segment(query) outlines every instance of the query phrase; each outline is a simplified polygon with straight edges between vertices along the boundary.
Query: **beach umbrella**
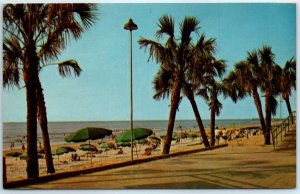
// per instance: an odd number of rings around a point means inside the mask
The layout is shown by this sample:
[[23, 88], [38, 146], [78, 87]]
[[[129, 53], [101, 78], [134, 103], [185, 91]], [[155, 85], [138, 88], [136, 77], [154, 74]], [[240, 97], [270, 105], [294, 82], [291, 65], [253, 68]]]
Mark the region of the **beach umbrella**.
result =
[[118, 147], [131, 147], [131, 142], [118, 142], [116, 143]]
[[4, 155], [14, 157], [18, 157], [23, 153], [19, 152], [10, 152]]
[[58, 157], [58, 162], [59, 160], [59, 155], [60, 155], [71, 152], [75, 152], [77, 150], [71, 147], [65, 146], [61, 146], [63, 147], [59, 147], [54, 150], [51, 151], [52, 155], [57, 155]]
[[[27, 159], [27, 155], [28, 154], [24, 153], [20, 155], [19, 154], [19, 158], [22, 160], [26, 160]], [[39, 154], [37, 155], [38, 159], [43, 159], [43, 155]]]
[[188, 136], [188, 134], [183, 132], [182, 133], [174, 134], [173, 135], [175, 139], [180, 138], [181, 139], [189, 137]]
[[97, 147], [91, 144], [81, 144], [80, 146], [80, 150], [87, 151], [95, 151], [95, 152], [99, 150], [96, 148]]
[[[143, 139], [151, 135], [153, 132], [152, 130], [144, 128], [134, 128], [133, 131], [133, 140], [138, 140]], [[115, 143], [124, 142], [131, 142], [131, 130], [127, 130], [117, 136], [115, 141], [117, 142]]]
[[65, 146], [62, 147], [59, 147], [52, 151], [52, 155], [59, 155], [71, 152], [75, 152], [77, 150], [71, 147]]
[[[83, 142], [89, 140], [89, 142], [88, 144], [90, 145], [90, 140], [102, 139], [103, 138], [112, 134], [112, 131], [108, 129], [96, 127], [88, 127], [77, 130], [77, 131], [72, 133], [68, 136], [63, 139], [68, 142]], [[96, 149], [91, 150], [93, 146], [88, 146], [90, 152], [91, 151], [95, 150], [98, 151], [96, 147], [95, 147]], [[82, 148], [85, 149], [85, 147]]]
[[191, 133], [187, 135], [189, 136], [187, 137], [192, 138], [196, 138], [200, 136], [195, 133]]
[[99, 147], [103, 149], [115, 149], [116, 148], [115, 144], [111, 143], [101, 143]]
[[64, 138], [66, 142], [83, 142], [88, 140], [92, 140], [101, 139], [112, 134], [112, 131], [108, 129], [95, 127], [88, 127], [77, 130], [77, 131], [72, 133], [68, 136]]
[[138, 142], [136, 143], [141, 144], [147, 144], [149, 142], [145, 139], [141, 139], [136, 141]]

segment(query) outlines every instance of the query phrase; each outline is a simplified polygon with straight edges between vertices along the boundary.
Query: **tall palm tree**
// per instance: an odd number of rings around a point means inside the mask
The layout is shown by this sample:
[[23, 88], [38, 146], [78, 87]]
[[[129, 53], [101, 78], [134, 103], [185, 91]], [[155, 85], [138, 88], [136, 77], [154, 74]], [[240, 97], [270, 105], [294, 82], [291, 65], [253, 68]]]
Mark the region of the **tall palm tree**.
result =
[[235, 69], [231, 71], [228, 75], [223, 81], [227, 88], [231, 97], [235, 102], [239, 99], [245, 98], [246, 94], [252, 96], [257, 110], [261, 126], [264, 133], [266, 128], [261, 102], [258, 91], [260, 84], [262, 74], [259, 68], [259, 56], [258, 51], [254, 50], [247, 53], [247, 59], [239, 62], [235, 64]]
[[[156, 63], [160, 63], [160, 69], [154, 81], [155, 82], [159, 82], [165, 79], [165, 78], [170, 81], [162, 83], [167, 87], [158, 89], [157, 91], [159, 94], [166, 95], [171, 94], [171, 105], [167, 130], [167, 134], [163, 151], [163, 154], [169, 154], [171, 144], [171, 140], [176, 116], [176, 112], [178, 108], [181, 98], [181, 91], [183, 87], [186, 82], [186, 74], [191, 67], [195, 62], [195, 58], [197, 54], [198, 49], [195, 48], [192, 43], [192, 34], [193, 32], [197, 33], [199, 29], [199, 23], [196, 18], [192, 17], [186, 17], [180, 25], [180, 36], [177, 43], [174, 33], [174, 19], [169, 16], [163, 16], [159, 19], [158, 26], [159, 28], [156, 33], [157, 39], [160, 40], [163, 35], [167, 35], [167, 38], [165, 44], [162, 44], [153, 40], [142, 38], [139, 41], [140, 46], [146, 48], [149, 46], [149, 59], [155, 59]], [[158, 78], [163, 75], [162, 79]], [[191, 49], [195, 49], [194, 53]], [[172, 78], [170, 80], [166, 78]], [[158, 93], [156, 96], [159, 97]]]
[[[8, 57], [4, 57], [4, 66], [9, 67], [14, 74], [6, 77], [13, 78], [6, 83], [16, 83], [19, 79], [16, 72], [20, 70], [24, 81], [26, 90], [27, 112], [27, 153], [28, 157], [27, 162], [27, 174], [28, 178], [35, 178], [39, 176], [37, 153], [37, 124], [38, 104], [44, 104], [44, 97], [37, 97], [37, 94], [42, 94], [40, 89], [39, 78], [38, 74], [40, 67], [44, 64], [56, 58], [66, 46], [71, 37], [78, 39], [84, 31], [88, 29], [94, 22], [96, 18], [96, 6], [93, 4], [8, 4], [4, 6], [3, 13], [4, 27], [3, 25], [4, 35], [4, 42], [11, 42], [3, 47], [8, 51], [13, 51], [14, 47], [20, 48], [15, 56], [12, 52], [4, 53], [13, 57], [6, 61]], [[45, 149], [50, 150], [50, 142], [43, 137]], [[42, 127], [43, 135], [48, 136], [48, 128]], [[42, 112], [42, 106], [39, 110], [39, 114], [46, 116]], [[47, 155], [51, 157], [48, 150]], [[44, 118], [43, 122], [48, 121]], [[49, 168], [52, 172], [54, 169]], [[40, 103], [37, 103], [38, 98]], [[46, 113], [45, 108], [44, 113]]]
[[[271, 144], [270, 138], [271, 126], [271, 115], [276, 114], [277, 102], [275, 97], [279, 94], [280, 90], [280, 82], [281, 70], [279, 66], [274, 63], [275, 56], [271, 49], [271, 47], [267, 46], [263, 46], [262, 48], [249, 52], [246, 60], [240, 62], [235, 65], [235, 70], [233, 70], [223, 82], [229, 87], [234, 86], [233, 88], [238, 88], [241, 96], [233, 95], [234, 99], [243, 98], [245, 93], [253, 97], [258, 113], [262, 129], [264, 133], [265, 143], [267, 145]], [[262, 107], [258, 92], [258, 88], [265, 93], [265, 119], [263, 115]], [[235, 94], [232, 91], [231, 94]]]
[[272, 51], [271, 47], [269, 46], [264, 46], [258, 50], [260, 57], [260, 62], [259, 60], [260, 67], [259, 67], [261, 75], [260, 80], [261, 80], [260, 85], [261, 90], [265, 93], [265, 112], [266, 116], [265, 121], [266, 125], [265, 138], [265, 144], [270, 145], [271, 143], [270, 137], [271, 131], [271, 126], [272, 114], [275, 115], [276, 113], [276, 109], [278, 104], [276, 100], [276, 94], [277, 96], [280, 92], [280, 82], [281, 70], [280, 66], [276, 65], [275, 62], [275, 55]]
[[205, 39], [205, 35], [203, 33], [199, 39], [195, 46], [191, 50], [191, 55], [193, 55], [194, 59], [193, 63], [191, 63], [185, 77], [185, 81], [183, 85], [183, 92], [190, 102], [193, 109], [194, 113], [202, 138], [205, 147], [209, 147], [209, 143], [204, 127], [195, 99], [195, 92], [207, 81], [207, 77], [212, 77], [217, 76], [221, 77], [225, 70], [225, 65], [224, 60], [216, 60], [214, 56], [215, 52], [215, 39], [209, 38], [211, 39]]
[[[284, 99], [286, 103], [289, 114], [290, 115], [292, 115], [292, 111], [289, 99], [290, 96], [292, 91], [292, 88], [296, 89], [296, 62], [294, 58], [291, 58], [291, 59], [287, 61], [283, 69], [282, 70], [281, 77], [280, 92], [281, 90], [282, 99]], [[293, 117], [291, 117], [292, 119], [292, 124], [293, 122]]]

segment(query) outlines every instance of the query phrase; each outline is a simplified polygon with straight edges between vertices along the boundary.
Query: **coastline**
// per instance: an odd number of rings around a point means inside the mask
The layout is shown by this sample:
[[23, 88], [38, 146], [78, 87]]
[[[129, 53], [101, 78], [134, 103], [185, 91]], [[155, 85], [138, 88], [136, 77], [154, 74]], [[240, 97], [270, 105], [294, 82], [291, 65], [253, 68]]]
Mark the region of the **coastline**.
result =
[[[80, 143], [64, 143], [50, 144], [53, 150], [59, 147], [64, 146], [68, 146], [73, 148], [77, 150], [76, 153], [81, 159], [80, 161], [72, 161], [71, 157], [73, 153], [69, 153], [58, 156], [53, 156], [53, 159], [56, 170], [56, 173], [68, 172], [76, 170], [84, 170], [95, 167], [109, 165], [118, 163], [127, 162], [131, 160], [130, 147], [123, 147], [122, 149], [124, 153], [120, 155], [116, 153], [118, 153], [119, 149], [115, 149], [104, 151], [99, 154], [94, 154], [94, 157], [89, 157], [88, 153], [79, 149], [80, 145], [85, 142]], [[14, 181], [26, 178], [26, 161], [18, 158], [6, 157], [7, 175], [7, 181]], [[200, 138], [198, 137], [193, 139], [189, 138], [183, 139], [179, 142], [172, 141], [171, 152], [169, 152], [173, 154], [175, 153], [189, 151], [197, 149], [204, 148], [204, 144], [200, 144]], [[134, 153], [134, 158], [138, 159], [141, 158], [160, 156], [162, 152], [163, 144], [160, 145], [157, 149], [153, 150], [150, 156], [143, 155], [145, 149], [149, 146], [147, 145], [138, 144], [138, 145]], [[46, 168], [46, 164], [44, 159], [39, 159], [39, 166], [40, 176], [44, 176], [47, 175]], [[105, 140], [94, 140], [90, 143], [98, 148], [100, 141], [114, 143], [114, 140], [107, 136]], [[12, 151], [22, 152], [21, 148], [17, 148], [13, 150], [5, 149], [3, 151], [3, 156]], [[240, 139], [235, 139], [237, 140], [227, 141], [230, 145], [240, 144]], [[240, 131], [240, 128], [230, 127], [227, 131], [235, 130]], [[227, 142], [224, 140], [220, 140], [220, 145]]]

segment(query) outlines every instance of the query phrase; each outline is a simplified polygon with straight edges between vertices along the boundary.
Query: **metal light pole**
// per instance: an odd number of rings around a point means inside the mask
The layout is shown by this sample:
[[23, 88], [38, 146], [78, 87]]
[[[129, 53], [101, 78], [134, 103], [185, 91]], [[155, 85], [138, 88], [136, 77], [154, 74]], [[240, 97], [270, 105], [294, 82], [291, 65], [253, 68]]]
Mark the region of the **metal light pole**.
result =
[[138, 29], [138, 26], [134, 23], [132, 19], [130, 18], [128, 22], [124, 25], [124, 29], [130, 31], [130, 120], [131, 138], [131, 158], [133, 161], [133, 100], [132, 83], [132, 31]]

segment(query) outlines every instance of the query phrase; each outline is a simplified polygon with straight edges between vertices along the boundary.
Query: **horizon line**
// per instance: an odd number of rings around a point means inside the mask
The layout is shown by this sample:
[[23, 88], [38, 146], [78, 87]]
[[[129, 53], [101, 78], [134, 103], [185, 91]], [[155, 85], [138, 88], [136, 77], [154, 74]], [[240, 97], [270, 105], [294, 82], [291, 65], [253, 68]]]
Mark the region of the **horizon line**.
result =
[[[66, 121], [60, 120], [62, 121], [48, 121], [48, 123], [55, 122], [130, 122], [130, 120], [64, 120]], [[222, 119], [216, 119], [216, 121], [219, 120], [259, 120], [259, 118], [226, 118]], [[168, 121], [168, 119], [136, 119], [138, 120], [133, 120], [133, 122], [138, 121], [136, 122], [145, 121]], [[26, 121], [2, 121], [2, 123], [26, 123]], [[196, 119], [179, 119], [175, 121], [196, 121]], [[204, 120], [211, 120], [209, 119], [201, 119]], [[280, 119], [280, 118], [272, 118], [275, 119]], [[286, 117], [282, 117], [281, 119], [283, 119]]]

